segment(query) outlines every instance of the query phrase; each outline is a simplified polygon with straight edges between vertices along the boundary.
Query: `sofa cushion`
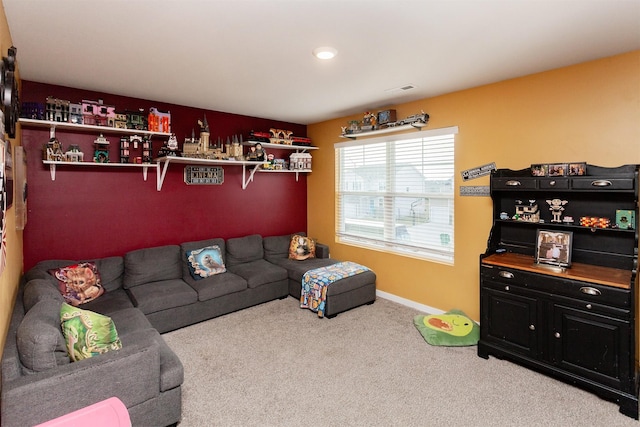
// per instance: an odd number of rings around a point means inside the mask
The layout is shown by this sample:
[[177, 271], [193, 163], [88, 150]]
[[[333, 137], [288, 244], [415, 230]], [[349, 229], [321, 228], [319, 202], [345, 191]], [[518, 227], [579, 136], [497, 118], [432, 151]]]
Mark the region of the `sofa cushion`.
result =
[[122, 349], [122, 344], [119, 338], [114, 322], [110, 317], [63, 303], [60, 309], [60, 319], [68, 353], [71, 360], [76, 361], [86, 359], [111, 351]]
[[109, 257], [93, 260], [95, 263], [101, 276], [102, 284], [106, 291], [108, 292], [122, 287], [124, 272], [124, 259], [120, 256], [116, 256], [112, 257]]
[[337, 263], [337, 260], [328, 258], [312, 258], [304, 261], [300, 261], [288, 259], [273, 259], [271, 262], [286, 269], [288, 273], [288, 278], [301, 284], [303, 275], [308, 271], [316, 268], [325, 267]]
[[116, 326], [119, 336], [123, 341], [123, 346], [125, 343], [124, 338], [139, 331], [148, 330], [154, 330], [150, 322], [141, 310], [132, 307], [115, 311], [109, 315]]
[[25, 273], [23, 278], [25, 283], [30, 281], [34, 279], [42, 279], [52, 281], [53, 283], [57, 283], [57, 281], [48, 271], [54, 269], [77, 263], [79, 261], [69, 260], [46, 260], [39, 262]]
[[162, 281], [174, 279], [178, 279], [182, 277], [182, 269], [180, 257], [180, 247], [176, 245], [167, 245], [158, 247], [141, 249], [128, 252], [124, 258], [124, 263], [125, 269], [123, 286], [127, 289], [152, 282]]
[[23, 301], [24, 311], [27, 312], [36, 304], [43, 299], [51, 299], [60, 303], [64, 301], [62, 296], [58, 289], [51, 281], [42, 279], [34, 279], [25, 284], [23, 295]]
[[100, 298], [87, 303], [83, 304], [82, 308], [100, 313], [105, 315], [109, 315], [116, 311], [128, 308], [133, 308], [134, 306], [125, 289], [119, 288], [105, 293]]
[[237, 265], [258, 260], [263, 259], [264, 251], [261, 235], [255, 234], [248, 236], [228, 239], [226, 242], [226, 264], [227, 268]]
[[215, 245], [211, 245], [196, 249], [190, 250], [185, 253], [190, 274], [196, 280], [200, 280], [217, 274], [224, 273], [226, 270], [220, 246]]
[[264, 258], [268, 260], [272, 258], [288, 258], [289, 253], [289, 249], [291, 242], [291, 237], [294, 235], [306, 236], [306, 233], [302, 232], [297, 233], [284, 235], [264, 237], [263, 240]]
[[97, 298], [104, 293], [104, 289], [101, 283], [101, 276], [95, 263], [91, 262], [81, 262], [48, 271], [58, 280], [58, 287], [66, 302], [72, 305], [77, 306]]
[[263, 259], [252, 261], [228, 267], [229, 271], [243, 278], [247, 281], [249, 288], [255, 288], [259, 286], [283, 280], [287, 280], [287, 270], [271, 263]]
[[62, 300], [46, 299], [38, 302], [28, 311], [17, 329], [16, 338], [19, 357], [27, 373], [41, 372], [70, 362], [66, 349], [65, 343], [60, 326], [60, 307], [64, 304]]
[[195, 303], [198, 299], [198, 294], [194, 289], [181, 279], [172, 279], [142, 284], [129, 289], [129, 293], [135, 306], [139, 308], [143, 313], [147, 314], [190, 304]]
[[204, 301], [225, 295], [245, 290], [248, 287], [247, 282], [244, 278], [230, 272], [226, 272], [200, 280], [194, 281], [189, 283], [190, 286], [198, 292], [198, 301]]
[[315, 258], [315, 244], [314, 240], [305, 236], [297, 235], [293, 235], [290, 243], [289, 250], [289, 254], [288, 258], [291, 259], [300, 261], [312, 258]]

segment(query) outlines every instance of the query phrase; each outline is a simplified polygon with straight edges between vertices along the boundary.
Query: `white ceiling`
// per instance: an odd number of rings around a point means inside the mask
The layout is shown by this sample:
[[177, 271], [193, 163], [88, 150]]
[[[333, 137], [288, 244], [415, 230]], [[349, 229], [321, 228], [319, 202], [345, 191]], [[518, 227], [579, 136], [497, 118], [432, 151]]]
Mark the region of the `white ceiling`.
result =
[[[1, 0], [4, 5], [22, 79], [232, 113], [307, 124], [428, 97], [640, 49], [640, 0], [212, 0]], [[331, 61], [320, 61], [310, 54], [314, 48], [328, 44], [338, 50], [338, 55]], [[405, 92], [391, 90], [411, 84], [416, 88]]]

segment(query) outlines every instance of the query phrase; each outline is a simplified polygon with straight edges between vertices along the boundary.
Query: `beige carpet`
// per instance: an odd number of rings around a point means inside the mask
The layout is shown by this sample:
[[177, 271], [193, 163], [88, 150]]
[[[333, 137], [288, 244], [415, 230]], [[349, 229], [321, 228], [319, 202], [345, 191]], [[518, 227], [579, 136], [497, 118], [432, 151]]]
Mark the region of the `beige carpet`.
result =
[[185, 379], [183, 386], [183, 419], [178, 427], [244, 426], [299, 426], [303, 425], [352, 426], [640, 426], [638, 422], [619, 413], [618, 406], [579, 389], [494, 357], [486, 360], [476, 356], [476, 347], [434, 347], [425, 342], [412, 323], [416, 310], [380, 298], [372, 305], [358, 308], [329, 319], [320, 319], [309, 310], [300, 309], [293, 297], [268, 303], [165, 334], [164, 338], [184, 363]]

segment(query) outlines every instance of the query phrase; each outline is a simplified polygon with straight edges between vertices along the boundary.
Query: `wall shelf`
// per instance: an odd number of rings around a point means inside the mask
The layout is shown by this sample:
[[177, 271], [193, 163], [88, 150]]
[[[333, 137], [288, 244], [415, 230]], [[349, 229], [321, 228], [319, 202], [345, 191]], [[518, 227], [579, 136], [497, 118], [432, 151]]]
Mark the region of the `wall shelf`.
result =
[[126, 129], [104, 126], [87, 125], [64, 122], [58, 122], [24, 118], [20, 118], [18, 122], [27, 127], [48, 128], [50, 129], [50, 137], [54, 138], [56, 129], [74, 130], [84, 132], [95, 131], [103, 133], [137, 135], [155, 136], [170, 137], [171, 133], [156, 132], [132, 129]]
[[54, 161], [43, 160], [43, 164], [48, 165], [50, 170], [51, 180], [55, 182], [57, 165], [68, 167], [95, 167], [99, 168], [104, 167], [123, 167], [142, 168], [144, 181], [147, 181], [148, 169], [151, 168], [158, 169], [158, 165], [146, 163], [142, 164], [116, 163], [104, 163], [82, 162]]
[[246, 189], [248, 185], [253, 179], [255, 172], [265, 162], [249, 161], [223, 160], [216, 160], [195, 158], [167, 156], [155, 159], [160, 169], [157, 178], [157, 190], [160, 192], [170, 163], [182, 164], [203, 165], [239, 166], [242, 166], [243, 172], [242, 190]]
[[344, 134], [340, 135], [341, 138], [356, 139], [360, 137], [368, 137], [396, 132], [413, 129], [421, 130], [422, 128], [427, 126], [427, 123], [421, 122], [414, 122], [414, 123], [398, 126], [390, 127], [382, 129], [351, 134]]
[[270, 148], [286, 150], [290, 150], [303, 153], [309, 150], [317, 150], [319, 147], [311, 146], [289, 145], [283, 144], [265, 143], [267, 142], [255, 141], [249, 140], [242, 144], [245, 145], [251, 146], [260, 142], [263, 148]]

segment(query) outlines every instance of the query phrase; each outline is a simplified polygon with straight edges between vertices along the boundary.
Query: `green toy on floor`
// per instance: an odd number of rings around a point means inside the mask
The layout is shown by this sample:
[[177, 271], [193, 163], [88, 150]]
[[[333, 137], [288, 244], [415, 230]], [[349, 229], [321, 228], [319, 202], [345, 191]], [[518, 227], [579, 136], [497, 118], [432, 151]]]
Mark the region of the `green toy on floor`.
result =
[[455, 309], [439, 315], [418, 315], [414, 316], [414, 324], [427, 343], [437, 346], [469, 346], [476, 345], [479, 339], [480, 331], [479, 325], [471, 319], [466, 316], [464, 312]]

